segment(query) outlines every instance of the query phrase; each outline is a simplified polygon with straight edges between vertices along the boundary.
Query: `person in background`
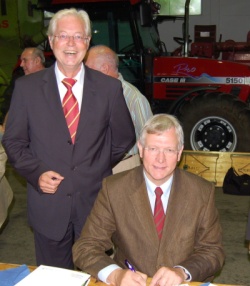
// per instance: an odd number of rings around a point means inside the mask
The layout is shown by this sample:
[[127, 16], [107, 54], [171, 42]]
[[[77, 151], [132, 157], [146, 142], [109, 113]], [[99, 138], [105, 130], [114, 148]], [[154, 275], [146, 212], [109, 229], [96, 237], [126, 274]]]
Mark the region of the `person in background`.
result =
[[36, 47], [28, 47], [23, 50], [23, 51], [20, 58], [21, 62], [20, 65], [22, 68], [25, 74], [26, 75], [39, 71], [45, 68], [45, 57], [43, 51]]
[[90, 18], [85, 11], [72, 8], [61, 10], [54, 14], [49, 24], [48, 31], [49, 42], [55, 56], [56, 61], [54, 65], [41, 71], [20, 78], [16, 82], [4, 136], [2, 141], [10, 162], [19, 173], [27, 179], [28, 219], [34, 233], [37, 265], [41, 264], [58, 267], [73, 269], [72, 252], [72, 245], [79, 236], [83, 226], [95, 200], [101, 185], [102, 179], [112, 173], [112, 168], [135, 143], [135, 130], [126, 103], [122, 95], [122, 87], [120, 81], [88, 68], [82, 63], [88, 48], [91, 36]]
[[[21, 60], [20, 66], [21, 66], [23, 70], [25, 75], [27, 75], [41, 70], [45, 68], [45, 57], [43, 51], [36, 47], [28, 47], [23, 50], [23, 51], [20, 57], [20, 62]], [[14, 79], [13, 79], [9, 87], [6, 91], [4, 97], [6, 97], [7, 101], [7, 106], [8, 104], [7, 111], [9, 107], [11, 100], [12, 95], [14, 88], [16, 78]], [[6, 106], [4, 106], [5, 110], [5, 111], [3, 111], [5, 115], [4, 118], [2, 125], [0, 125], [0, 133], [1, 139], [5, 129], [6, 123], [8, 115], [8, 111], [6, 112]]]
[[[139, 153], [143, 163], [142, 165], [133, 169], [107, 177], [103, 180], [103, 184], [90, 215], [87, 220], [80, 237], [73, 246], [73, 257], [75, 265], [82, 270], [109, 284], [116, 286], [123, 285], [133, 286], [138, 285], [145, 286], [147, 276], [153, 277], [150, 286], [167, 286], [178, 285], [186, 281], [211, 281], [216, 272], [220, 270], [224, 261], [224, 253], [222, 245], [222, 231], [217, 210], [215, 206], [214, 191], [214, 184], [198, 176], [178, 168], [176, 166], [181, 157], [184, 139], [183, 130], [178, 120], [173, 116], [165, 114], [158, 114], [150, 118], [145, 124], [141, 132], [138, 143]], [[113, 259], [104, 253], [113, 245], [116, 251]], [[126, 258], [130, 264], [126, 265]], [[127, 266], [134, 271], [129, 270]]]
[[[136, 136], [137, 140], [138, 139], [140, 131], [146, 121], [153, 115], [148, 101], [144, 95], [142, 95], [138, 89], [123, 78], [122, 74], [118, 72], [119, 60], [117, 54], [113, 50], [106, 46], [102, 45], [98, 45], [90, 48], [86, 56], [85, 62], [88, 67], [92, 68], [112, 77], [117, 78], [121, 81], [123, 89], [123, 93], [129, 110], [134, 124]], [[132, 149], [128, 152], [121, 162], [116, 165], [113, 169], [113, 174], [133, 168], [141, 164], [139, 155], [137, 145], [135, 144]]]

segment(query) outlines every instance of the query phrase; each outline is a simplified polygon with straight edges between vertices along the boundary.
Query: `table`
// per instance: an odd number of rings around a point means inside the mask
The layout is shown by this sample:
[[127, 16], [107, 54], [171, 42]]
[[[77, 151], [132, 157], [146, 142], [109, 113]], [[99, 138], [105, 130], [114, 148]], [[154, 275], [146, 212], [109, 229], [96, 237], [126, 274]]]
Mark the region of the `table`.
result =
[[[97, 279], [91, 278], [90, 283], [89, 282], [88, 286], [104, 286], [108, 285], [104, 283], [99, 281], [98, 283], [96, 280]], [[190, 286], [199, 286], [204, 283], [198, 282], [191, 282], [187, 283], [182, 283], [184, 284], [188, 284]], [[236, 285], [224, 284], [220, 284], [214, 283], [214, 285], [219, 286], [238, 286]], [[147, 281], [147, 286], [149, 286], [149, 284], [151, 280], [151, 279], [150, 277]]]
[[[0, 263], [0, 270], [5, 270], [11, 268], [17, 267], [21, 265], [14, 264], [2, 263]], [[96, 280], [96, 279], [92, 277], [88, 286], [103, 286], [108, 285], [104, 283]], [[199, 282], [191, 282], [187, 284], [190, 286], [199, 286], [203, 283]], [[236, 286], [238, 285], [223, 284], [219, 284], [215, 283], [216, 286]], [[31, 271], [32, 271], [37, 268], [35, 267], [37, 266], [28, 266]], [[151, 280], [150, 277], [147, 282], [147, 286], [148, 286]]]

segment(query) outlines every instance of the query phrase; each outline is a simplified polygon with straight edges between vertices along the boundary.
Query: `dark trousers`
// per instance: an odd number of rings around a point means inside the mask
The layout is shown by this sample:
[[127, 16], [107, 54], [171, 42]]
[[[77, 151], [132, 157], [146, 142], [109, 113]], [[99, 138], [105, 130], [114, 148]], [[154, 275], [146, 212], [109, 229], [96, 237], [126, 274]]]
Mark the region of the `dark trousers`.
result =
[[[74, 243], [79, 237], [83, 226], [79, 224], [76, 213], [72, 210], [70, 222], [67, 229], [66, 233], [62, 240], [58, 241], [53, 240], [34, 230], [35, 248], [36, 254], [36, 258], [37, 266], [42, 265], [52, 266], [57, 267], [69, 269], [74, 269], [74, 266], [72, 256], [72, 247]], [[71, 208], [74, 210], [74, 207]]]

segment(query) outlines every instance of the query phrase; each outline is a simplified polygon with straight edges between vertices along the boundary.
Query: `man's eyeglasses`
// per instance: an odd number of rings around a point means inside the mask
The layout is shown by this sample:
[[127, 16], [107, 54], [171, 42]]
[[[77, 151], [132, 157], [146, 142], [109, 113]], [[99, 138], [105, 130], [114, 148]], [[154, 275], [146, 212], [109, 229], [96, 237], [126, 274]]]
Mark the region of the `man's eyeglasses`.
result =
[[54, 37], [58, 39], [58, 40], [62, 42], [66, 42], [69, 41], [70, 38], [73, 38], [75, 42], [83, 42], [87, 43], [89, 41], [89, 37], [81, 35], [82, 34], [77, 34], [73, 36], [69, 36], [68, 34], [60, 34], [58, 35], [54, 35]]
[[152, 147], [144, 147], [144, 149], [148, 151], [149, 154], [153, 155], [157, 155], [161, 153], [161, 151], [164, 155], [169, 156], [173, 156], [177, 154], [178, 154], [179, 151], [174, 149], [168, 148], [160, 149], [162, 148]]

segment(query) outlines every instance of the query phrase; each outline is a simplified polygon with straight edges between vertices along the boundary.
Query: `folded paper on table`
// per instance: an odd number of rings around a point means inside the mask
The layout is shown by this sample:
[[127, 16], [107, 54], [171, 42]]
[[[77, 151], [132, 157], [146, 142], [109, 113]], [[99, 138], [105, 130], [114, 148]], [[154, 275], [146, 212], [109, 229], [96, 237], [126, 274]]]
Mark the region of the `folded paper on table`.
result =
[[14, 285], [23, 279], [28, 275], [30, 274], [30, 271], [27, 265], [22, 265], [18, 267], [0, 271], [0, 285], [3, 286], [12, 286]]
[[43, 285], [50, 286], [78, 286], [87, 285], [86, 282], [88, 282], [90, 277], [90, 275], [86, 273], [60, 268], [48, 266], [40, 265], [40, 266], [18, 283], [14, 286], [45, 286]]
[[[200, 286], [216, 286], [216, 284], [213, 284], [209, 282], [205, 282], [207, 283], [202, 283], [198, 285]], [[181, 284], [178, 286], [189, 286], [189, 284]]]

